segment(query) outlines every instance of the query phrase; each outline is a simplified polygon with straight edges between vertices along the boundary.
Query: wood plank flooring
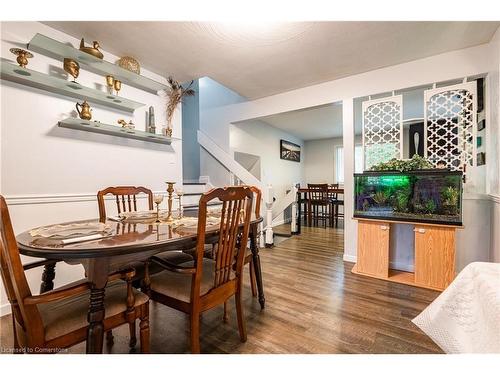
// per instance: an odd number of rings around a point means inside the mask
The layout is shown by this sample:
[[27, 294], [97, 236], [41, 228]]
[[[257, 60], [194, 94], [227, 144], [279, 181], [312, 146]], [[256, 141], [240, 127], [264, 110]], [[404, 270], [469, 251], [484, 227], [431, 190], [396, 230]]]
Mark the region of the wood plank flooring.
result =
[[[246, 270], [244, 301], [248, 338], [247, 343], [240, 343], [238, 335], [234, 304], [230, 304], [230, 318], [228, 323], [222, 322], [222, 306], [203, 315], [201, 323], [201, 353], [441, 353], [440, 349], [410, 321], [437, 296], [437, 292], [356, 275], [350, 272], [353, 264], [343, 261], [343, 229], [302, 227], [302, 234], [287, 239], [271, 249], [261, 249], [261, 256], [266, 302], [266, 308], [262, 312], [256, 298], [252, 298]], [[188, 320], [185, 315], [161, 305], [151, 303], [151, 349], [153, 353], [185, 353], [189, 352], [188, 331]], [[128, 353], [128, 327], [124, 326], [114, 330], [115, 344], [104, 350], [108, 353]], [[12, 346], [10, 315], [0, 318], [0, 344], [3, 348]], [[83, 353], [86, 346], [82, 343], [70, 349], [70, 353]]]

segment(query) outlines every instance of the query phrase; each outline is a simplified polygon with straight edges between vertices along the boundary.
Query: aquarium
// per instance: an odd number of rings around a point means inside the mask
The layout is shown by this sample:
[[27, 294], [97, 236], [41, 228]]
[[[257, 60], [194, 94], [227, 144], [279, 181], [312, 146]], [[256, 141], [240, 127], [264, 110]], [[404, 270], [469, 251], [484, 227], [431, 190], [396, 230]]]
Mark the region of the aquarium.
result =
[[355, 185], [354, 217], [430, 223], [456, 225], [462, 225], [462, 172], [436, 169], [405, 172], [366, 172], [354, 175]]

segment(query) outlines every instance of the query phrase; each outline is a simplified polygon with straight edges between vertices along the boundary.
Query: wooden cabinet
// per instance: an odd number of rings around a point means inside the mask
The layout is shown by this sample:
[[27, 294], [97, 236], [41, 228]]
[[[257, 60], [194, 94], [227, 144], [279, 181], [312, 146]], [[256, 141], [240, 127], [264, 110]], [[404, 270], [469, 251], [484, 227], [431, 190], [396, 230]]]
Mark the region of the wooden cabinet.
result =
[[[357, 264], [352, 268], [353, 273], [374, 277], [395, 282], [438, 290], [443, 290], [451, 283], [455, 276], [455, 232], [458, 227], [450, 226], [409, 222], [398, 222], [364, 219], [358, 219]], [[396, 224], [409, 224], [414, 226], [415, 246], [415, 253], [414, 272], [409, 272], [389, 269], [389, 261], [391, 226]]]
[[370, 275], [381, 277], [388, 277], [389, 267], [389, 241], [390, 223], [376, 222], [360, 221], [358, 224], [358, 259], [357, 268], [359, 272]]
[[450, 284], [454, 277], [455, 263], [455, 228], [449, 228], [425, 226], [419, 226], [415, 225], [415, 283], [439, 289], [444, 289]]

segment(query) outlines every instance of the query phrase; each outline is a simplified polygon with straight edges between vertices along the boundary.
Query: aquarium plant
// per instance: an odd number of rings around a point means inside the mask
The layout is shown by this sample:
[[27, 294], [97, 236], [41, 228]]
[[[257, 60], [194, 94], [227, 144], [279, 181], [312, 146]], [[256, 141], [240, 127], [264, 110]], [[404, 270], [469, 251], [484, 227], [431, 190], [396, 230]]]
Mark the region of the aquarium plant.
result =
[[385, 191], [381, 190], [379, 191], [378, 191], [374, 194], [373, 199], [377, 204], [379, 206], [384, 206], [387, 201], [389, 197], [387, 193]]
[[394, 207], [396, 211], [403, 212], [407, 212], [408, 210], [408, 205], [411, 193], [411, 188], [407, 185], [400, 190], [395, 192], [394, 203]]
[[450, 215], [456, 215], [458, 208], [459, 191], [455, 188], [451, 186], [447, 186], [441, 193], [442, 203], [444, 213]]
[[428, 214], [433, 214], [436, 210], [436, 204], [433, 199], [430, 199], [426, 201], [423, 208], [425, 213]]

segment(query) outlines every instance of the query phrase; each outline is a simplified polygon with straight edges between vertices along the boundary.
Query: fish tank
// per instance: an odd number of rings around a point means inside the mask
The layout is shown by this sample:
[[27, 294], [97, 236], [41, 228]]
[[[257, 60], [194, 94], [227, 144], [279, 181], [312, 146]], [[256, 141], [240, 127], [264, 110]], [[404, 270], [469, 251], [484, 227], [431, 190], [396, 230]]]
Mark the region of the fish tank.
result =
[[442, 224], [449, 225], [462, 225], [462, 172], [439, 169], [429, 169], [406, 172], [374, 171], [366, 171], [360, 174], [354, 174], [355, 190], [354, 217], [362, 218]]

